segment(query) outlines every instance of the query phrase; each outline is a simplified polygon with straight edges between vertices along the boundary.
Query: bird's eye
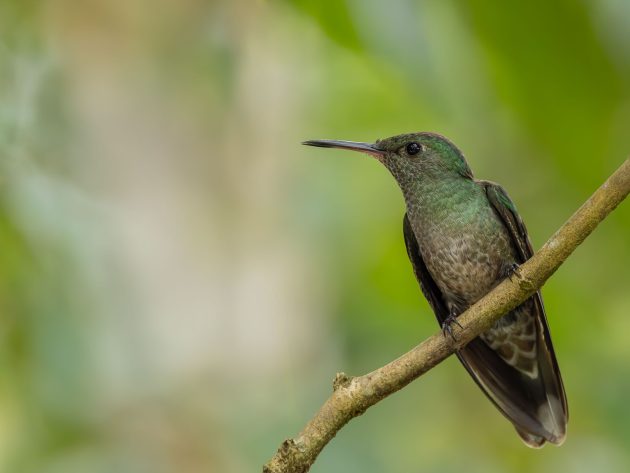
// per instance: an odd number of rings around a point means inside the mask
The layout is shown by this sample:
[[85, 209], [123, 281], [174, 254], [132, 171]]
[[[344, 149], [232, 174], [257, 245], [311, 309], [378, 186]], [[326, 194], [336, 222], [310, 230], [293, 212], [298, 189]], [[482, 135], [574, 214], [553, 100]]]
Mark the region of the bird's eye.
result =
[[412, 142], [406, 145], [406, 151], [408, 155], [415, 155], [419, 153], [422, 149], [422, 147], [419, 143], [415, 142]]

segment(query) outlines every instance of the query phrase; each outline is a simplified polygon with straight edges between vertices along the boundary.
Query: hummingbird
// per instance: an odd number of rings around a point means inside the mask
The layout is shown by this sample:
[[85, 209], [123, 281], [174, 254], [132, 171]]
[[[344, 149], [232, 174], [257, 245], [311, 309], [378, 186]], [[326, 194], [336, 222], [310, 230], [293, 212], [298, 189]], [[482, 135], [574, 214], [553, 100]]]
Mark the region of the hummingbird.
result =
[[[526, 228], [514, 204], [504, 189], [496, 183], [475, 179], [463, 154], [450, 140], [436, 133], [419, 132], [399, 135], [369, 143], [333, 140], [308, 140], [303, 145], [358, 151], [373, 156], [385, 166], [397, 181], [405, 200], [406, 210], [403, 220], [403, 234], [408, 256], [421, 289], [442, 328], [444, 336], [453, 335], [452, 324], [459, 325], [457, 317], [486, 294], [505, 278], [518, 274], [518, 267], [534, 254]], [[559, 445], [565, 440], [568, 417], [567, 401], [546, 318], [542, 297], [540, 291], [500, 319], [489, 329], [455, 353], [475, 382], [501, 413], [510, 421], [525, 444], [534, 448], [542, 447], [547, 442]]]

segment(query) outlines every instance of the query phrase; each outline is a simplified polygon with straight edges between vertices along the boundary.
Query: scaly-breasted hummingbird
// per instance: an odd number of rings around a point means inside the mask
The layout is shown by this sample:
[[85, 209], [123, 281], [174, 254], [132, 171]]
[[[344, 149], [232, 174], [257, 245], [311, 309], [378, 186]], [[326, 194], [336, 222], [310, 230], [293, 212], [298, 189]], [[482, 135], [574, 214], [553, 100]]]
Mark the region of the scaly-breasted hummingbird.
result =
[[[505, 278], [518, 271], [518, 266], [534, 254], [525, 226], [514, 205], [503, 188], [495, 183], [475, 179], [462, 153], [453, 143], [438, 134], [423, 132], [400, 135], [377, 141], [373, 144], [332, 140], [313, 140], [302, 143], [311, 146], [354, 150], [372, 155], [391, 172], [401, 189], [406, 203], [403, 230], [407, 252], [417, 279], [445, 334], [452, 333], [452, 323], [457, 324], [457, 317]], [[537, 293], [497, 321], [492, 327], [457, 352], [458, 357], [471, 376], [496, 407], [510, 420], [525, 443], [532, 447], [541, 447], [546, 441], [560, 445], [565, 438], [568, 410], [566, 398], [547, 323], [541, 293]]]

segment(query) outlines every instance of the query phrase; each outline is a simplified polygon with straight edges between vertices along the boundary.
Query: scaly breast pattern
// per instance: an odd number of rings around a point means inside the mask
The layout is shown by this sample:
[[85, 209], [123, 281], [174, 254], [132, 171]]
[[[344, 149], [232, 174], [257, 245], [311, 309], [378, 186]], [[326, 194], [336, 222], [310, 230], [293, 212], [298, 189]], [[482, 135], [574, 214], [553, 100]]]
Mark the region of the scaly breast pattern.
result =
[[424, 261], [433, 278], [449, 303], [462, 309], [475, 302], [484, 295], [502, 279], [506, 266], [515, 261], [513, 249], [507, 231], [488, 202], [484, 192], [462, 198], [456, 195], [449, 196], [440, 209], [433, 212], [429, 218], [417, 218], [414, 227]]
[[[484, 191], [474, 189], [466, 193], [448, 192], [435, 196], [433, 201], [408, 204], [413, 229], [419, 244], [423, 260], [444, 297], [449, 309], [458, 315], [482, 297], [504, 278], [507, 267], [517, 261], [508, 231], [495, 213], [487, 199]], [[536, 358], [536, 337], [533, 302], [529, 300], [496, 322], [493, 327], [480, 336], [505, 361], [533, 379], [538, 373]]]

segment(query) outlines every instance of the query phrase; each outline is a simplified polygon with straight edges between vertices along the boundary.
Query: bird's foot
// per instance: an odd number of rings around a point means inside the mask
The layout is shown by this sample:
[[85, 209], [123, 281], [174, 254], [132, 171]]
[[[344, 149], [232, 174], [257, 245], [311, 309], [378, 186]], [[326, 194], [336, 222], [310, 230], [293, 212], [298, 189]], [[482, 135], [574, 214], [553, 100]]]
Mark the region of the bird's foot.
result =
[[516, 263], [512, 263], [508, 265], [507, 265], [504, 270], [504, 277], [508, 277], [512, 282], [513, 280], [513, 276], [517, 276], [518, 278], [522, 278], [522, 276], [519, 269], [520, 267], [521, 266]]
[[457, 325], [459, 328], [463, 329], [462, 325], [457, 321], [457, 314], [451, 313], [444, 321], [441, 326], [443, 335], [445, 338], [448, 334], [454, 341], [458, 341], [454, 335], [452, 327], [453, 324]]

